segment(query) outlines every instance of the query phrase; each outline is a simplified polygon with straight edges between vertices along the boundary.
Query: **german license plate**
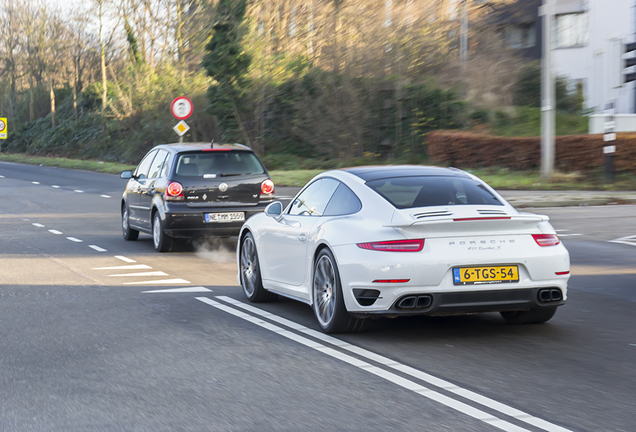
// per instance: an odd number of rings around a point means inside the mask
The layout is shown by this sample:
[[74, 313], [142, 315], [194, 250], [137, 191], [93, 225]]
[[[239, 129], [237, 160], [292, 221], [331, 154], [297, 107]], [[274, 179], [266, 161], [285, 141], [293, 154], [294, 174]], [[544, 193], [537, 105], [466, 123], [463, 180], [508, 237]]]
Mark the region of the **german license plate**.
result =
[[244, 212], [229, 212], [225, 213], [205, 213], [205, 223], [222, 223], [237, 222], [241, 222], [245, 220], [245, 216]]
[[455, 285], [482, 284], [519, 282], [519, 277], [518, 266], [486, 266], [484, 267], [462, 267], [453, 269], [453, 279]]

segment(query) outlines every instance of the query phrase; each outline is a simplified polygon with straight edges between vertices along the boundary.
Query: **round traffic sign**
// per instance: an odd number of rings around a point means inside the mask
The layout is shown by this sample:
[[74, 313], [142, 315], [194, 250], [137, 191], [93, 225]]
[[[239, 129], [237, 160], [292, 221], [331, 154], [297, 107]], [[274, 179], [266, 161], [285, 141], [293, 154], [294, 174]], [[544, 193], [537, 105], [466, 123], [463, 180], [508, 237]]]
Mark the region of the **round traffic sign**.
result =
[[181, 96], [174, 99], [171, 105], [171, 110], [172, 114], [176, 119], [181, 120], [186, 119], [192, 115], [193, 111], [193, 105], [192, 101], [188, 98], [184, 96]]
[[3, 132], [4, 131], [6, 127], [6, 123], [2, 120], [0, 120], [0, 132]]

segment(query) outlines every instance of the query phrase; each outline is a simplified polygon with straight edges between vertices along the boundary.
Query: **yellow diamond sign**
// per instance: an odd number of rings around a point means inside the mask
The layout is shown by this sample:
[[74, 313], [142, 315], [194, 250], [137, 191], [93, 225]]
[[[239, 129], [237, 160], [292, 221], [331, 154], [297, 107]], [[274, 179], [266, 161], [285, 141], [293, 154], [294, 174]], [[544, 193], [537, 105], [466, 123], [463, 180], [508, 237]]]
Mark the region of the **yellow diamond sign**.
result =
[[188, 124], [185, 121], [181, 120], [173, 129], [180, 137], [184, 135], [190, 128]]

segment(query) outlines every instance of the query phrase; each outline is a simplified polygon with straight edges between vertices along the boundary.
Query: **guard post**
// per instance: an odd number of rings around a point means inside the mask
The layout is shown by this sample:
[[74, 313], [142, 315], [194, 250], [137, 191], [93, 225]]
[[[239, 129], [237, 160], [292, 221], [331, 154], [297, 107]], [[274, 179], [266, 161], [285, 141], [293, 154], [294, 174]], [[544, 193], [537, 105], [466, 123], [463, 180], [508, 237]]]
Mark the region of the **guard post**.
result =
[[614, 112], [615, 114], [614, 101], [606, 105], [603, 140], [604, 140], [603, 152], [604, 162], [604, 171], [606, 180], [613, 181], [614, 175], [614, 158], [616, 150], [615, 140], [616, 142], [616, 126]]

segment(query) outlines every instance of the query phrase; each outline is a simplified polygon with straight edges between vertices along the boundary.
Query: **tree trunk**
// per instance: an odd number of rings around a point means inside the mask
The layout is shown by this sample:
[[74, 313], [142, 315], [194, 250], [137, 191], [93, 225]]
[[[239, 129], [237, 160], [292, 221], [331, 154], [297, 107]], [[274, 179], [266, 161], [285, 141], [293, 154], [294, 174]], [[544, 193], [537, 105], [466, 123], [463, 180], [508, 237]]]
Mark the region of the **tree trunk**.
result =
[[50, 108], [51, 116], [52, 128], [56, 128], [56, 116], [55, 99], [55, 95], [53, 87], [53, 81], [51, 76], [49, 73], [49, 80], [50, 102]]
[[29, 122], [33, 122], [35, 117], [34, 108], [34, 92], [33, 75], [30, 75], [30, 85], [29, 94], [30, 98], [29, 105]]

